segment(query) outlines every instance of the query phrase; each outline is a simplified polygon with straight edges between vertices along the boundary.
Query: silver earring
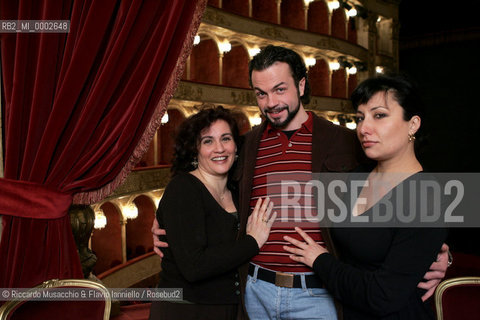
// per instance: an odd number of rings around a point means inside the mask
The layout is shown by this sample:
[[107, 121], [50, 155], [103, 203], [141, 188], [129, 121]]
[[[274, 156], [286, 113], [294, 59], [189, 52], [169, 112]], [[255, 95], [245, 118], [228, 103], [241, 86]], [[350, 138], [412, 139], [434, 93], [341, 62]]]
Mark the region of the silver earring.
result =
[[195, 169], [198, 167], [198, 162], [196, 156], [193, 161], [192, 160], [191, 164]]
[[238, 154], [235, 154], [235, 156], [234, 160], [236, 161], [238, 158], [239, 157]]
[[408, 137], [409, 142], [415, 141], [416, 138], [414, 134], [410, 133], [409, 132]]

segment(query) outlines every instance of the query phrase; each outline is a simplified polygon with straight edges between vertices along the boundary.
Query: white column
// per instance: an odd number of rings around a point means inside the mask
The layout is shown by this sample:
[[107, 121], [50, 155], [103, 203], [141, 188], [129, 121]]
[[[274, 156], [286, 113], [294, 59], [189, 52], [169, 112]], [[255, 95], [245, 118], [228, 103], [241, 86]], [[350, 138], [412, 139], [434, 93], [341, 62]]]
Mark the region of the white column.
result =
[[334, 71], [330, 69], [329, 70], [329, 76], [328, 81], [329, 79], [328, 84], [329, 88], [328, 89], [329, 95], [331, 98], [333, 94], [333, 90], [332, 81], [333, 73]]
[[187, 57], [186, 66], [186, 80], [191, 80], [191, 55], [189, 55], [188, 59]]
[[223, 61], [224, 53], [220, 53], [219, 56], [219, 85], [223, 85]]
[[348, 15], [344, 15], [346, 16], [345, 23], [345, 38], [348, 42], [348, 37], [349, 25], [350, 17]]
[[[153, 141], [154, 157], [154, 165], [158, 165], [159, 164], [158, 153], [158, 130], [157, 130], [154, 135]], [[164, 111], [167, 112], [167, 110]]]
[[120, 221], [121, 227], [121, 237], [122, 255], [122, 263], [126, 263], [127, 259], [127, 254], [126, 233], [126, 229], [127, 219], [123, 217], [122, 216]]
[[328, 35], [332, 35], [332, 19], [333, 11], [329, 10], [328, 11]]
[[281, 24], [281, 0], [276, 0], [277, 4], [277, 24]]
[[305, 22], [304, 27], [305, 30], [308, 30], [308, 12], [309, 6], [310, 5], [306, 4], [304, 6], [304, 18]]

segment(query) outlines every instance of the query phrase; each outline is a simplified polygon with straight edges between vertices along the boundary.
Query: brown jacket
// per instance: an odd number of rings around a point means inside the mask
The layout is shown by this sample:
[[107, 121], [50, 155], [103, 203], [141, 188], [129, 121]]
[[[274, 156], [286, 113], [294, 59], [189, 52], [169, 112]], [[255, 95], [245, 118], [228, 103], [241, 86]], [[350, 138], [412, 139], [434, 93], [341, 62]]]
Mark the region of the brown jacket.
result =
[[[312, 172], [345, 172], [350, 171], [366, 158], [365, 157], [357, 138], [353, 131], [340, 126], [335, 125], [324, 119], [313, 114], [312, 155]], [[239, 192], [239, 212], [240, 224], [239, 237], [245, 235], [247, 221], [249, 214], [249, 205], [251, 194], [253, 179], [254, 169], [256, 161], [257, 151], [261, 137], [266, 127], [266, 121], [254, 128], [244, 136], [245, 139], [242, 145], [239, 159], [232, 177], [238, 184]], [[336, 251], [333, 245], [328, 228], [321, 228], [323, 237], [330, 253], [336, 255]], [[242, 285], [242, 303], [243, 301], [248, 269], [248, 264], [239, 268], [240, 278]], [[245, 314], [240, 313], [239, 318], [247, 318]]]

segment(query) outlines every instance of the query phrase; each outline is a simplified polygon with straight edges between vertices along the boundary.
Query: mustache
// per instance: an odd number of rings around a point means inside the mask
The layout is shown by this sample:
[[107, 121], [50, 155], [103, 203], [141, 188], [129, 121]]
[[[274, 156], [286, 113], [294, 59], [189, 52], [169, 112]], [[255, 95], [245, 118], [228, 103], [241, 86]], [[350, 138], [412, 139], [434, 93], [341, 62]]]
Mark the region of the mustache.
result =
[[277, 113], [282, 111], [288, 109], [288, 106], [278, 106], [280, 107], [275, 107], [270, 109], [266, 109], [265, 112], [266, 113]]

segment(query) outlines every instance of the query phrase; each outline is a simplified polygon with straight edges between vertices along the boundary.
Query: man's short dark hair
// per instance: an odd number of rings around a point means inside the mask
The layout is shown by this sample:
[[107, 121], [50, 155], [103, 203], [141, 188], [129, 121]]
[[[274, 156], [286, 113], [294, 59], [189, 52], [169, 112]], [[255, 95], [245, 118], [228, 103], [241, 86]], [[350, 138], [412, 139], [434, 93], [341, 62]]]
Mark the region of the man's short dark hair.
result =
[[293, 50], [278, 46], [269, 45], [262, 50], [249, 62], [249, 78], [250, 84], [253, 88], [252, 81], [252, 74], [253, 70], [260, 71], [265, 70], [277, 62], [283, 62], [289, 65], [294, 82], [297, 88], [301, 79], [305, 77], [305, 84], [304, 93], [300, 98], [304, 106], [310, 102], [310, 89], [306, 67], [304, 61], [299, 54], [294, 51]]

